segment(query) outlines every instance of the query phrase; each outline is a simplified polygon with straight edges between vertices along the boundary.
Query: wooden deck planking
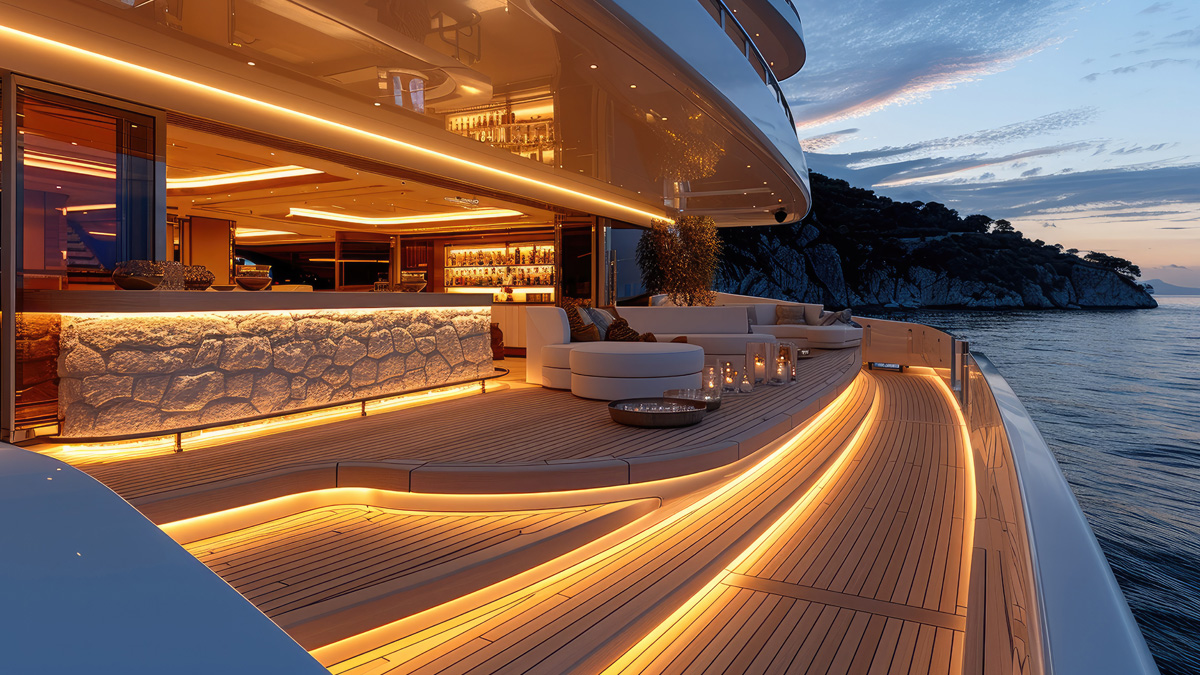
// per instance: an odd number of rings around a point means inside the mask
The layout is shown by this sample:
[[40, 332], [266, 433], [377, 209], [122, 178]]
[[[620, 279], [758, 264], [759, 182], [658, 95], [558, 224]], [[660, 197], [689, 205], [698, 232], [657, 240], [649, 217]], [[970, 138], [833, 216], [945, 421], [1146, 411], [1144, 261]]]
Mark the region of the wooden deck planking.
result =
[[593, 507], [506, 514], [435, 514], [395, 511], [373, 507], [349, 506], [320, 509], [196, 542], [184, 546], [270, 617], [324, 602], [341, 595], [400, 578], [513, 538], [587, 513]]
[[539, 388], [518, 388], [255, 437], [206, 448], [121, 459], [117, 452], [106, 461], [98, 461], [94, 455], [64, 457], [129, 500], [166, 492], [245, 477], [284, 467], [344, 461], [401, 460], [497, 464], [540, 463], [571, 459], [633, 458], [713, 445], [735, 437], [757, 424], [811, 401], [832, 382], [850, 376], [860, 357], [858, 349], [821, 352], [798, 364], [799, 383], [785, 387], [758, 387], [751, 394], [726, 397], [721, 409], [710, 414], [704, 424], [682, 429], [640, 429], [612, 423], [603, 402], [580, 399], [566, 392]]
[[[675, 625], [680, 633], [649, 651], [677, 654], [666, 668], [662, 659], [653, 658], [644, 672], [700, 672], [711, 665], [705, 654], [739, 653], [753, 641], [759, 653], [737, 672], [787, 672], [806, 673], [879, 672], [945, 673], [961, 670], [966, 617], [957, 612], [960, 579], [970, 571], [963, 568], [961, 530], [966, 508], [962, 468], [966, 449], [945, 399], [929, 376], [871, 374], [879, 381], [880, 419], [863, 435], [857, 455], [784, 532], [729, 573], [721, 587], [699, 600], [704, 610]], [[779, 619], [775, 626], [748, 621], [736, 630], [728, 624], [745, 613], [743, 605], [789, 596], [808, 607], [803, 619], [793, 626]], [[763, 631], [787, 631], [788, 638], [763, 637]]]
[[[383, 659], [396, 664], [385, 672], [489, 672], [500, 669], [557, 672], [600, 669], [673, 611], [674, 604], [694, 591], [738, 553], [738, 543], [771, 521], [767, 515], [787, 506], [787, 501], [845, 444], [874, 401], [875, 377], [861, 374], [846, 395], [847, 405], [815, 426], [803, 446], [781, 456], [778, 466], [756, 474], [716, 500], [703, 501], [668, 525], [652, 530], [634, 544], [584, 562], [534, 591], [531, 601], [543, 611], [534, 611], [523, 602], [519, 611], [511, 596], [494, 601], [510, 603], [476, 626], [460, 631], [454, 628], [492, 605], [468, 611], [434, 626], [413, 626], [411, 633], [333, 667], [335, 673]], [[453, 637], [434, 646], [433, 634]], [[528, 619], [537, 625], [530, 631]]]

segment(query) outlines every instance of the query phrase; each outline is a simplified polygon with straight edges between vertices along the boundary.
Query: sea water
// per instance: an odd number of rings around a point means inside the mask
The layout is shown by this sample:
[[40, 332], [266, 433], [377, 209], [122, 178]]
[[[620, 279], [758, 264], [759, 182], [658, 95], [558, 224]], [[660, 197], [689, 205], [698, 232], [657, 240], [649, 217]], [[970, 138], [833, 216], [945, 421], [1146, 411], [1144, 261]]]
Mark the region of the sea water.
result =
[[1023, 401], [1052, 450], [1091, 525], [1163, 674], [1200, 673], [1200, 296], [1158, 296], [1160, 307], [1148, 310], [1000, 311], [903, 310], [868, 314], [934, 326], [970, 342], [970, 349], [988, 355]]

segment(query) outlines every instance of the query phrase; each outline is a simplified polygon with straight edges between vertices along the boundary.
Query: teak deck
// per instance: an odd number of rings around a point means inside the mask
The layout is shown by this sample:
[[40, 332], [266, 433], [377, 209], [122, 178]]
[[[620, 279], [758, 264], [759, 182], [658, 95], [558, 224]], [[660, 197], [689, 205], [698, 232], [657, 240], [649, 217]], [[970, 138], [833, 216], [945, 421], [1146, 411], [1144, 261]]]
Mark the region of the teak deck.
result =
[[[353, 505], [323, 507], [187, 544], [196, 555], [273, 618], [336, 674], [539, 672], [641, 672], [959, 673], [965, 656], [971, 543], [964, 540], [970, 490], [964, 429], [936, 375], [859, 372], [859, 350], [842, 350], [803, 362], [806, 383], [732, 398], [703, 424], [689, 429], [641, 430], [613, 425], [601, 404], [538, 388], [519, 388], [243, 441], [200, 451], [87, 465], [85, 469], [129, 498], [218, 485], [268, 469], [333, 461], [473, 461], [496, 472], [511, 464], [624, 461], [631, 472], [637, 461], [724, 442], [743, 443], [754, 451], [732, 457], [737, 470], [717, 475], [688, 497], [659, 502], [651, 484], [607, 504], [508, 512], [426, 513]], [[835, 401], [829, 387], [842, 383]]]
[[[342, 485], [337, 476], [337, 462], [387, 462], [405, 472], [397, 489], [435, 492], [448, 491], [466, 485], [484, 492], [495, 479], [488, 465], [527, 466], [552, 464], [562, 468], [580, 467], [581, 480], [597, 479], [597, 484], [565, 485], [561, 488], [599, 486], [631, 482], [631, 459], [660, 457], [665, 460], [680, 450], [733, 448], [733, 459], [738, 458], [737, 439], [763, 422], [806, 406], [817, 410], [819, 400], [836, 385], [845, 386], [859, 366], [859, 349], [820, 352], [798, 364], [798, 383], [787, 387], [759, 386], [749, 395], [731, 396], [700, 425], [681, 429], [640, 429], [612, 423], [604, 402], [576, 398], [568, 392], [538, 388], [517, 388], [242, 440], [214, 447], [175, 453], [166, 450], [155, 456], [105, 461], [93, 455], [83, 459], [62, 456], [140, 507], [160, 494], [188, 492], [289, 467], [327, 469], [326, 473], [288, 486], [288, 491]], [[464, 463], [484, 469], [474, 476], [462, 472]], [[158, 523], [168, 515], [147, 514]], [[187, 511], [169, 517], [187, 517], [195, 514]]]
[[932, 376], [861, 373], [838, 407], [811, 425], [795, 444], [783, 447], [744, 474], [623, 542], [538, 582], [480, 605], [464, 602], [433, 615], [419, 615], [390, 626], [393, 640], [353, 656], [355, 641], [314, 652], [336, 673], [597, 672], [955, 672], [962, 659], [968, 565], [962, 560], [966, 486], [964, 443], [948, 402]]

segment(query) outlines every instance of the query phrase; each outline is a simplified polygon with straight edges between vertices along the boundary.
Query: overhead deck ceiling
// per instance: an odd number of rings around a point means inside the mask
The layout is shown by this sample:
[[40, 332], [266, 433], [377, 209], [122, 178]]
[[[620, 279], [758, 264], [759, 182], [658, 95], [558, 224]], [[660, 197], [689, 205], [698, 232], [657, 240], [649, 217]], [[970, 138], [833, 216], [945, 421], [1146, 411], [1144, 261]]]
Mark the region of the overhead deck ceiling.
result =
[[[404, 167], [436, 184], [457, 183], [463, 188], [644, 223], [649, 218], [629, 211], [708, 214], [724, 226], [772, 223], [774, 210], [807, 211], [807, 195], [794, 170], [745, 128], [746, 121], [681, 82], [668, 61], [639, 60], [579, 17], [583, 5], [545, 0], [433, 0], [417, 3], [383, 3], [376, 0], [185, 0], [127, 4], [118, 0], [47, 0], [34, 6], [0, 0], [2, 24], [98, 52], [212, 88], [197, 96], [195, 90], [114, 67], [110, 62], [64, 54], [38, 42], [15, 47], [3, 64], [29, 74], [263, 132], [272, 133]], [[557, 149], [550, 161], [541, 163], [456, 133], [451, 120], [538, 93], [551, 96]], [[208, 91], [253, 99], [327, 121], [327, 127], [229, 100]], [[361, 134], [346, 143], [346, 128], [395, 139], [397, 143], [372, 143]], [[338, 190], [363, 187], [352, 181]]]

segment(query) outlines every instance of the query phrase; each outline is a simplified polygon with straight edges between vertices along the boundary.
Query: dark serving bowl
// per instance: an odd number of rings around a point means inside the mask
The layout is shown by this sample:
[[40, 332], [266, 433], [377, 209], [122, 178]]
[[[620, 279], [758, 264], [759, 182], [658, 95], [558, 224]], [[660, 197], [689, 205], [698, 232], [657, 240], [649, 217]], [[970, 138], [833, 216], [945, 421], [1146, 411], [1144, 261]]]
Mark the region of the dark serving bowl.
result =
[[656, 397], [615, 400], [609, 403], [609, 412], [613, 420], [624, 425], [653, 428], [663, 428], [688, 426], [698, 423], [703, 419], [707, 407], [704, 401], [685, 399]]
[[152, 275], [141, 275], [143, 274], [131, 275], [115, 273], [111, 275], [113, 282], [120, 288], [126, 290], [151, 290], [157, 288], [162, 282], [164, 278], [162, 274]]
[[235, 278], [236, 284], [247, 291], [259, 291], [267, 288], [272, 284], [272, 279], [267, 276], [239, 276]]

